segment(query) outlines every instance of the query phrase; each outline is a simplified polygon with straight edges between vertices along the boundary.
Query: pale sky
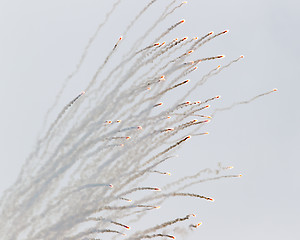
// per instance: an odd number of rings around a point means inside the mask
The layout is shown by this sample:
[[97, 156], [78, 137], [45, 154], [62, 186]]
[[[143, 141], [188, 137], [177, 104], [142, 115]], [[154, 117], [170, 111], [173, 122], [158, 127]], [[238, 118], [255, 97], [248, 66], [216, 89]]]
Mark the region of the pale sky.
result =
[[[295, 240], [300, 238], [298, 228], [300, 223], [299, 158], [297, 151], [300, 142], [299, 135], [299, 107], [298, 92], [300, 88], [298, 62], [300, 35], [298, 31], [300, 19], [299, 15], [300, 5], [297, 1], [233, 1], [200, 1], [193, 0], [173, 14], [159, 30], [163, 29], [183, 18], [187, 21], [176, 33], [180, 36], [201, 36], [210, 31], [218, 32], [226, 29], [230, 30], [228, 34], [216, 40], [203, 48], [203, 56], [225, 54], [227, 62], [244, 54], [245, 58], [208, 82], [193, 98], [206, 98], [220, 94], [223, 100], [215, 107], [224, 107], [236, 102], [245, 100], [278, 87], [278, 92], [259, 99], [247, 105], [238, 106], [228, 112], [220, 112], [205, 129], [211, 133], [207, 136], [193, 139], [191, 143], [180, 149], [178, 158], [168, 170], [173, 173], [172, 177], [180, 172], [187, 176], [192, 169], [213, 168], [221, 161], [223, 165], [234, 166], [232, 173], [244, 174], [242, 178], [216, 181], [202, 184], [192, 189], [200, 193], [204, 192], [215, 198], [214, 204], [195, 200], [173, 201], [161, 211], [173, 217], [184, 215], [193, 211], [203, 223], [201, 227], [186, 237], [178, 236], [178, 239], [245, 239], [286, 239]], [[0, 193], [13, 184], [23, 163], [35, 145], [36, 138], [43, 125], [44, 116], [51, 105], [66, 76], [72, 72], [88, 40], [111, 7], [110, 1], [53, 0], [48, 2], [33, 0], [0, 0], [0, 88], [2, 93], [0, 127], [1, 134], [0, 187]], [[124, 0], [95, 42], [99, 46], [100, 52], [90, 52], [90, 58], [76, 77], [74, 85], [70, 85], [57, 109], [60, 109], [85, 87], [84, 79], [90, 77], [97, 61], [102, 61], [101, 51], [123, 34], [125, 28], [146, 1]], [[149, 18], [138, 23], [135, 31], [128, 32], [127, 37], [133, 39], [140, 36], [138, 31], [154, 19]], [[202, 76], [200, 72], [190, 77], [196, 79]], [[160, 6], [156, 4], [153, 11]]]

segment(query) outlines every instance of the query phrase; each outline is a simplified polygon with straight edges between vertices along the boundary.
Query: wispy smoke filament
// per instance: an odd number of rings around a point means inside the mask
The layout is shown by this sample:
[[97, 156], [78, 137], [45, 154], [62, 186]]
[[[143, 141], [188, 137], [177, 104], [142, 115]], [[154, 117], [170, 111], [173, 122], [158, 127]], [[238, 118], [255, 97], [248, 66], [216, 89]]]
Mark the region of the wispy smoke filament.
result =
[[132, 202], [132, 200], [127, 198], [121, 197], [119, 199], [129, 202]]
[[160, 191], [160, 189], [156, 187], [138, 187], [136, 188], [135, 188], [120, 194], [121, 195], [125, 195], [138, 191], [150, 190], [153, 191]]
[[173, 239], [175, 239], [175, 237], [171, 235], [163, 234], [154, 234], [150, 235], [146, 235], [136, 238], [137, 239], [147, 239], [159, 237], [165, 237]]
[[163, 175], [171, 175], [171, 173], [167, 172], [163, 172], [156, 170], [151, 170], [153, 171], [148, 171], [150, 172], [157, 173]]
[[185, 22], [185, 20], [180, 20], [180, 21], [171, 26], [157, 38], [155, 42], [161, 39], [165, 36], [171, 31], [173, 30], [181, 24]]
[[89, 221], [104, 221], [109, 222], [115, 225], [120, 226], [127, 229], [128, 231], [130, 228], [130, 227], [124, 224], [114, 221], [110, 220], [100, 217], [90, 217], [86, 220]]
[[86, 58], [89, 49], [98, 35], [100, 31], [109, 18], [113, 13], [121, 2], [121, 0], [118, 0], [118, 1], [114, 3], [111, 9], [106, 15], [104, 21], [100, 24], [98, 26], [95, 32], [91, 38], [89, 40], [77, 64], [75, 70], [62, 82], [64, 82], [63, 86], [59, 92], [53, 104], [47, 112], [45, 116], [43, 129], [44, 128], [46, 123], [48, 120], [49, 115], [57, 104], [60, 99], [62, 94], [70, 80], [78, 73], [83, 63]]
[[200, 198], [210, 201], [214, 201], [214, 199], [212, 198], [200, 195], [191, 193], [172, 193], [171, 196], [186, 196], [191, 197]]
[[104, 210], [121, 210], [135, 208], [149, 208], [154, 209], [158, 208], [157, 206], [147, 205], [138, 204], [136, 205], [120, 206], [105, 206], [98, 209], [97, 212]]
[[128, 231], [130, 228], [130, 227], [124, 224], [118, 223], [120, 222], [111, 221], [111, 223], [122, 227], [127, 229]]
[[106, 229], [102, 229], [104, 230], [97, 230], [94, 232], [99, 233], [115, 233], [120, 234], [124, 236], [125, 234], [116, 230]]
[[193, 214], [189, 214], [182, 218], [177, 218], [173, 220], [168, 221], [161, 224], [155, 226], [151, 228], [147, 229], [140, 233], [137, 234], [142, 235], [143, 235], [147, 234], [151, 232], [155, 232], [156, 231], [167, 227], [175, 224], [179, 222], [182, 222], [187, 220], [191, 217], [192, 217], [196, 216]]
[[165, 150], [158, 154], [154, 157], [145, 162], [142, 166], [146, 166], [147, 165], [154, 160], [158, 158], [168, 152], [174, 148], [178, 146], [190, 138], [190, 136], [186, 136], [188, 137], [185, 137], [179, 141], [177, 142], [173, 145], [169, 147]]
[[273, 90], [260, 94], [248, 100], [237, 102], [232, 104], [231, 106], [223, 108], [219, 108], [215, 109], [215, 111], [211, 114], [212, 118], [217, 112], [222, 111], [226, 111], [231, 109], [235, 107], [236, 106], [246, 104], [252, 103], [250, 102], [254, 101], [259, 98], [267, 95], [278, 91], [277, 89], [273, 89]]
[[131, 22], [126, 29], [124, 35], [126, 35], [130, 29], [134, 26], [134, 23], [142, 16], [144, 12], [146, 12], [149, 7], [157, 1], [158, 0], [152, 0], [146, 7], [141, 10], [135, 18], [135, 19], [131, 21]]

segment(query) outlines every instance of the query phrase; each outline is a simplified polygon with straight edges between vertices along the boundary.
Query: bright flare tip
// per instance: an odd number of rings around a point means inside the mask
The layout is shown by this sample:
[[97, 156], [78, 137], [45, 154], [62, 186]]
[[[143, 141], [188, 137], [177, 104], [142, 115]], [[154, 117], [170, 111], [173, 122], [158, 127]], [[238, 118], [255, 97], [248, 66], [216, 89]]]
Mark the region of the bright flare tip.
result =
[[275, 92], [278, 91], [278, 90], [279, 89], [275, 88], [271, 91]]
[[185, 21], [185, 19], [183, 19], [179, 22], [184, 23]]

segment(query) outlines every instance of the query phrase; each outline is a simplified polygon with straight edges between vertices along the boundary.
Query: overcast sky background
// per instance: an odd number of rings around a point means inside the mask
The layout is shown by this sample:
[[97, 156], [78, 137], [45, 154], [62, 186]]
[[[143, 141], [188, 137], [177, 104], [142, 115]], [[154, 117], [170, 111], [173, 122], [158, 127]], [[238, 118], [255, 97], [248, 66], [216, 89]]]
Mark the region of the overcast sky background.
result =
[[[227, 112], [218, 113], [215, 118], [207, 127], [211, 135], [194, 139], [179, 151], [180, 156], [169, 170], [174, 178], [180, 172], [187, 176], [190, 170], [216, 166], [218, 162], [235, 167], [231, 173], [243, 173], [243, 178], [216, 181], [197, 186], [194, 191], [214, 197], [217, 200], [213, 203], [191, 199], [172, 202], [161, 212], [177, 218], [193, 211], [203, 223], [202, 227], [188, 236], [180, 239], [193, 239], [202, 237], [208, 239], [292, 239], [300, 239], [299, 228], [300, 202], [299, 114], [299, 43], [300, 3], [294, 0], [282, 1], [241, 1], [229, 0], [201, 1], [191, 0], [167, 20], [158, 30], [163, 30], [184, 17], [186, 23], [176, 33], [181, 37], [201, 36], [210, 31], [218, 32], [227, 29], [231, 30], [228, 34], [204, 47], [202, 56], [226, 55], [226, 62], [243, 54], [246, 58], [207, 83], [192, 99], [203, 99], [220, 94], [223, 100], [215, 107], [222, 107], [241, 100], [246, 100], [258, 94], [277, 88], [279, 92], [259, 99], [247, 105], [239, 106]], [[0, 194], [13, 183], [24, 161], [35, 145], [36, 137], [41, 128], [45, 114], [52, 103], [66, 76], [72, 72], [88, 40], [111, 7], [113, 1], [80, 0], [51, 1], [23, 0], [0, 0], [0, 87], [1, 91], [0, 146]], [[102, 50], [109, 49], [135, 15], [149, 1], [124, 0], [95, 42], [97, 51], [91, 50], [88, 60], [67, 91], [57, 109], [61, 109], [66, 103], [84, 89], [85, 84], [84, 80], [93, 74], [93, 67], [103, 60]], [[149, 14], [127, 37], [133, 39], [139, 36], [139, 30], [151, 22], [154, 14]], [[201, 71], [190, 78], [201, 79]], [[151, 10], [159, 9], [159, 1]]]

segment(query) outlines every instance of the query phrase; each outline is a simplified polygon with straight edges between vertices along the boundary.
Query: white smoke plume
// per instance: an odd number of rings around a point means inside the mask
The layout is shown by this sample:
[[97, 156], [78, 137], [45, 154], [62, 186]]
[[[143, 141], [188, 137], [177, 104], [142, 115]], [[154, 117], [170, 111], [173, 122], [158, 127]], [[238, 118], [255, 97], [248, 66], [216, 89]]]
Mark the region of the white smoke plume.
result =
[[[165, 186], [142, 186], [143, 180], [154, 178], [159, 174], [166, 178], [171, 174], [160, 167], [163, 162], [165, 167], [171, 163], [177, 149], [189, 143], [191, 137], [208, 134], [200, 129], [210, 122], [207, 113], [208, 103], [218, 101], [219, 95], [190, 103], [186, 98], [209, 79], [240, 59], [232, 60], [220, 68], [218, 61], [224, 55], [208, 56], [201, 56], [199, 50], [203, 45], [222, 37], [228, 31], [223, 31], [215, 34], [211, 32], [199, 38], [175, 37], [172, 32], [177, 28], [184, 28], [185, 21], [181, 19], [169, 26], [163, 21], [188, 4], [175, 1], [160, 2], [156, 0], [147, 2], [142, 10], [134, 14], [122, 36], [109, 46], [110, 50], [108, 55], [104, 56], [93, 76], [78, 96], [69, 101], [57, 115], [54, 121], [44, 131], [34, 150], [27, 160], [16, 182], [3, 196], [0, 203], [0, 234], [7, 240], [28, 239], [32, 240], [43, 239], [124, 239], [175, 238], [171, 227], [189, 221], [183, 231], [188, 231], [199, 226], [189, 219], [194, 215], [190, 213], [152, 226], [145, 224], [145, 229], [134, 230], [132, 218], [141, 219], [151, 211], [159, 211], [159, 207], [170, 197], [194, 197], [201, 201], [213, 201], [211, 197], [204, 196], [200, 193], [181, 192], [192, 184], [224, 178], [235, 178], [241, 175], [222, 175], [223, 169], [208, 172], [214, 176], [207, 178], [202, 178], [203, 172], [175, 180]], [[122, 1], [118, 0], [113, 6], [88, 42], [75, 69], [67, 78], [56, 98], [60, 99], [70, 83], [88, 57], [88, 52], [108, 18], [116, 17], [114, 11]], [[134, 42], [129, 42], [125, 39], [135, 27], [136, 22], [156, 4], [160, 4], [164, 11], [147, 27], [148, 31]], [[216, 67], [211, 69], [194, 84], [186, 77], [205, 61], [216, 61]], [[158, 27], [163, 27], [161, 34], [154, 36], [150, 33]], [[46, 115], [45, 123], [49, 121], [49, 114], [53, 112], [53, 105]], [[183, 88], [184, 95], [177, 95], [176, 88]], [[150, 39], [150, 45], [144, 45], [144, 38]], [[163, 97], [173, 101], [161, 102]], [[120, 49], [126, 52], [124, 56], [119, 53]]]

